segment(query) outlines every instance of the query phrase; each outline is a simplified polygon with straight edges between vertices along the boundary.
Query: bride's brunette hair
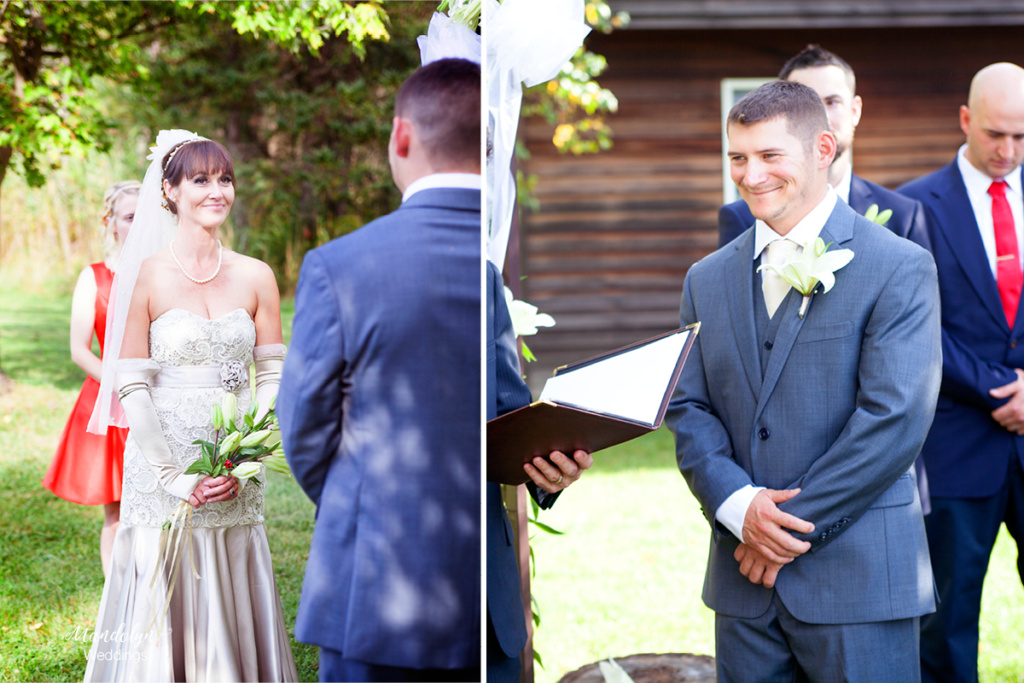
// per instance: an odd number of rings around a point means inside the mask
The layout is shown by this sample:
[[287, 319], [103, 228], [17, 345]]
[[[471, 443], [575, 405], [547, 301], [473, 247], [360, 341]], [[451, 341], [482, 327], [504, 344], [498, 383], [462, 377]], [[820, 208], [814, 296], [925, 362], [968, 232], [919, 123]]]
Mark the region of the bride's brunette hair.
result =
[[[167, 181], [172, 187], [176, 187], [185, 179], [191, 179], [199, 175], [219, 176], [224, 175], [234, 178], [233, 160], [224, 146], [213, 140], [195, 140], [179, 144], [166, 154], [162, 162], [163, 168], [162, 180]], [[165, 202], [171, 213], [177, 215], [177, 205], [167, 197]]]

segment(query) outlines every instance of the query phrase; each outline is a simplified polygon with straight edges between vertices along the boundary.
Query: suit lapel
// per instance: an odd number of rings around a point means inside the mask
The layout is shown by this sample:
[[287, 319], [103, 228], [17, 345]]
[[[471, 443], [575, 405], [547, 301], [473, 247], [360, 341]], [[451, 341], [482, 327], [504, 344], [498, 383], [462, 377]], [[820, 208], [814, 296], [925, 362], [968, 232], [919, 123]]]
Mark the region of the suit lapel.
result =
[[[798, 294], [787, 297], [787, 303], [777, 311], [776, 315], [783, 315], [774, 342], [759, 394], [758, 402], [754, 418], [754, 424], [758, 421], [779, 379], [801, 329], [808, 318], [813, 315], [815, 299], [818, 295], [814, 293], [804, 319], [798, 316], [803, 297]], [[852, 239], [856, 214], [852, 209], [841, 202], [837, 202], [836, 207], [823, 228], [820, 235], [826, 244], [833, 243], [832, 249], [844, 248], [840, 246]]]
[[749, 230], [725, 247], [731, 250], [727, 267], [722, 270], [726, 285], [727, 301], [731, 302], [731, 319], [734, 336], [744, 370], [754, 396], [758, 395], [762, 382], [754, 312], [751, 302], [754, 284], [753, 271], [753, 253], [754, 231]]
[[948, 244], [948, 250], [958, 262], [967, 279], [986, 309], [999, 325], [1006, 326], [1006, 317], [1002, 307], [997, 285], [992, 273], [967, 192], [958, 168], [955, 162], [947, 167], [942, 184], [931, 191], [937, 200], [939, 219], [936, 230]]

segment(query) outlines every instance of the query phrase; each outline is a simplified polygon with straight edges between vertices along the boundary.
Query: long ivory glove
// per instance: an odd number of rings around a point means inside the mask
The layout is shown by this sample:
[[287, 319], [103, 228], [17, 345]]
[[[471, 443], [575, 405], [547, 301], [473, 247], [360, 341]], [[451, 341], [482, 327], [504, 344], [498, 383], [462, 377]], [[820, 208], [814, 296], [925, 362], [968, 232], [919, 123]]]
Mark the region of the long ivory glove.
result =
[[186, 501], [200, 481], [201, 474], [185, 475], [174, 459], [162, 430], [150, 393], [150, 386], [153, 375], [159, 371], [159, 365], [151, 359], [120, 359], [117, 364], [117, 384], [120, 401], [126, 415], [130, 431], [159, 482], [167, 492]]
[[255, 418], [257, 423], [268, 412], [271, 400], [277, 396], [287, 348], [284, 344], [269, 344], [254, 347], [255, 385], [255, 398], [258, 403], [258, 411]]

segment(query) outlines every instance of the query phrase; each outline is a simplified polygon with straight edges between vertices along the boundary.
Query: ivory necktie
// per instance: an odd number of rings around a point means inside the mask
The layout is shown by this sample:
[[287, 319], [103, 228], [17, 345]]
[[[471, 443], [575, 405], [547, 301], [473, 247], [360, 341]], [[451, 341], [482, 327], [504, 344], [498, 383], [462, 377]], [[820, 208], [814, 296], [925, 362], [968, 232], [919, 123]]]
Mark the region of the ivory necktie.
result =
[[1003, 308], [1009, 327], [1013, 327], [1024, 282], [1024, 275], [1020, 264], [1016, 230], [1012, 213], [1005, 195], [1006, 185], [1004, 180], [993, 181], [988, 191], [992, 198], [992, 212], [996, 249], [997, 270], [996, 275], [998, 288]]
[[[769, 317], [772, 317], [788, 293], [791, 286], [772, 270], [766, 268], [761, 271], [762, 277], [762, 289]], [[775, 266], [780, 268], [785, 264], [789, 257], [799, 249], [799, 245], [787, 239], [778, 239], [768, 244], [762, 255], [762, 263]]]

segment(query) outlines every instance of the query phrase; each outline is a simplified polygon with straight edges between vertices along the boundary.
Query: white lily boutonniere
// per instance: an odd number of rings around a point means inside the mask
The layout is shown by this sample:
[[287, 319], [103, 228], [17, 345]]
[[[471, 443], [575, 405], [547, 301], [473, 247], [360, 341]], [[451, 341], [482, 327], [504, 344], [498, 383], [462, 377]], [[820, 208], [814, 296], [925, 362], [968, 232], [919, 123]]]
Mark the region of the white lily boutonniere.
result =
[[849, 263], [854, 258], [854, 251], [847, 249], [827, 250], [832, 243], [825, 244], [823, 238], [819, 237], [805, 245], [801, 253], [793, 254], [781, 268], [769, 264], [761, 265], [757, 272], [767, 267], [804, 296], [798, 314], [800, 318], [804, 317], [812, 295], [820, 282], [822, 286], [822, 293], [827, 293], [835, 284], [835, 272]]
[[[516, 337], [523, 337], [537, 334], [538, 327], [550, 327], [556, 325], [553, 317], [544, 313], [540, 313], [538, 307], [521, 300], [517, 300], [509, 288], [505, 286], [504, 291], [507, 305], [513, 325], [513, 331]], [[523, 357], [528, 362], [536, 361], [536, 357], [530, 350], [524, 341], [522, 341]]]
[[891, 217], [893, 213], [891, 209], [886, 209], [882, 211], [879, 211], [879, 204], [873, 204], [864, 212], [864, 217], [882, 226], [885, 226]]

